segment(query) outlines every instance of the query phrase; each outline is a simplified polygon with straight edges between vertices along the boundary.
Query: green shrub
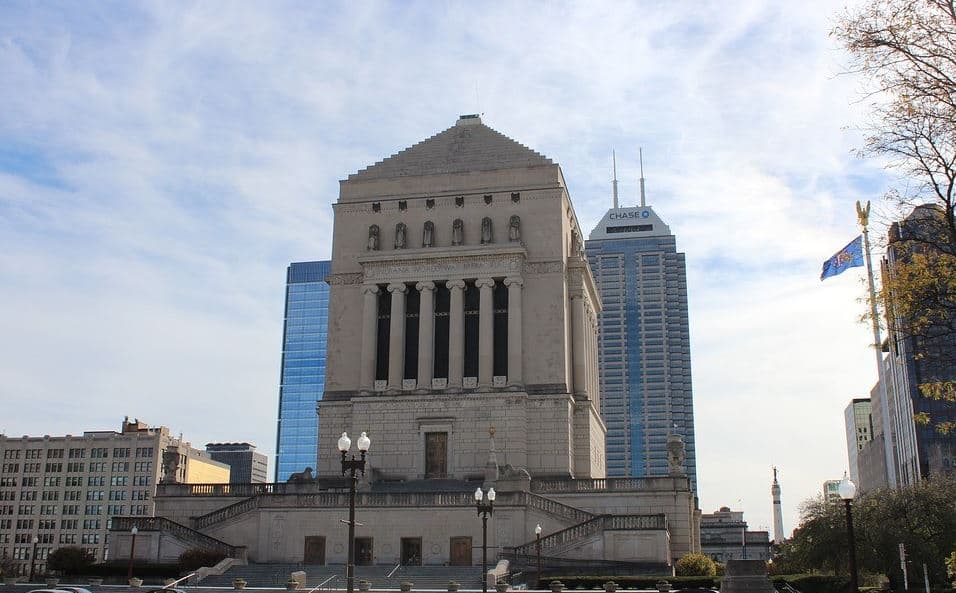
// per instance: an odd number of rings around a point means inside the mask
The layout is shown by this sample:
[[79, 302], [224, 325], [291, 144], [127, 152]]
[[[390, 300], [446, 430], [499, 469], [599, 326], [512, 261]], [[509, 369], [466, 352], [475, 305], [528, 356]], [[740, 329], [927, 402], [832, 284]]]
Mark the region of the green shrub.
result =
[[224, 553], [218, 551], [196, 548], [183, 552], [179, 557], [179, 566], [181, 570], [188, 571], [192, 571], [205, 566], [214, 566], [226, 557]]
[[715, 588], [719, 580], [712, 577], [686, 577], [665, 575], [659, 576], [603, 575], [561, 575], [557, 576], [548, 576], [546, 580], [548, 583], [557, 580], [565, 584], [566, 589], [603, 589], [604, 584], [608, 581], [614, 581], [619, 585], [619, 589], [655, 589], [657, 582], [665, 580], [671, 583], [675, 589], [686, 588]]
[[76, 546], [68, 546], [58, 548], [50, 553], [47, 558], [47, 566], [48, 570], [61, 572], [66, 575], [82, 574], [93, 564], [94, 559], [84, 548]]
[[716, 569], [714, 561], [709, 557], [700, 553], [689, 553], [680, 558], [675, 565], [675, 574], [679, 576], [713, 577], [716, 573]]

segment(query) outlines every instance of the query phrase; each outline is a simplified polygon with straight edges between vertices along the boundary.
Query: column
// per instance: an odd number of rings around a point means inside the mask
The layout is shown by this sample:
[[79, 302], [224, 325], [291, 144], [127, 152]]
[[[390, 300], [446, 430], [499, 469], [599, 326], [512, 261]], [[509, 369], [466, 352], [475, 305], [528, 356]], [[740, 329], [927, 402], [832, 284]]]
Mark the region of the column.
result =
[[434, 352], [434, 295], [435, 283], [430, 282], [420, 282], [415, 286], [420, 295], [419, 318], [419, 343], [417, 383], [418, 389], [431, 389], [434, 366], [433, 360]]
[[523, 282], [520, 277], [509, 277], [504, 280], [504, 284], [508, 287], [508, 386], [523, 386], [522, 361], [523, 354], [522, 335], [522, 286]]
[[585, 354], [585, 314], [583, 300], [583, 295], [571, 295], [572, 335], [572, 359], [573, 393], [582, 395], [587, 389], [587, 384]]
[[391, 294], [391, 307], [389, 353], [388, 389], [401, 391], [404, 372], [405, 312], [405, 296], [407, 289], [406, 285], [402, 283], [388, 284], [388, 289]]
[[464, 339], [463, 292], [465, 286], [464, 280], [448, 280], [446, 285], [450, 292], [449, 331], [449, 343], [448, 388], [462, 388], [463, 371]]
[[480, 290], [479, 317], [479, 347], [478, 364], [479, 368], [478, 383], [479, 388], [488, 388], [492, 387], [493, 369], [493, 299], [494, 281], [489, 278], [476, 279], [476, 285]]
[[378, 303], [378, 296], [379, 288], [375, 285], [364, 285], [362, 291], [364, 296], [363, 309], [362, 340], [362, 353], [360, 381], [360, 390], [369, 391], [373, 389], [375, 377]]

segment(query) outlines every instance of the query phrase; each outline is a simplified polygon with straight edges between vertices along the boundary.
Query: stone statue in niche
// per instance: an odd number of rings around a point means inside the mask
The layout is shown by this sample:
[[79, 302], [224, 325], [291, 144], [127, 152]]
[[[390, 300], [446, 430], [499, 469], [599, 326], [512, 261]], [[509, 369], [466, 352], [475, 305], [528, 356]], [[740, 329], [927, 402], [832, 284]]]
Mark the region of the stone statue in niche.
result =
[[395, 234], [394, 249], [406, 249], [406, 239], [407, 229], [405, 223], [400, 222], [396, 224], [395, 230]]
[[481, 244], [489, 244], [493, 242], [493, 236], [492, 221], [490, 217], [483, 217], [481, 224]]
[[512, 242], [521, 242], [520, 225], [520, 217], [517, 215], [513, 215], [510, 217], [509, 230], [509, 240]]
[[373, 224], [369, 228], [367, 243], [367, 250], [374, 251], [379, 250], [379, 237], [380, 231], [378, 225]]
[[571, 235], [570, 256], [578, 255], [582, 251], [582, 247], [580, 237], [576, 229], [571, 231]]
[[455, 219], [453, 223], [452, 238], [452, 245], [454, 246], [463, 245], [463, 223], [462, 219]]
[[667, 452], [667, 458], [669, 469], [669, 474], [673, 476], [685, 475], [683, 466], [686, 458], [686, 451], [684, 442], [681, 436], [677, 434], [672, 433], [667, 436], [666, 448]]
[[426, 221], [424, 225], [422, 241], [422, 247], [433, 247], [434, 243], [434, 223], [431, 221]]

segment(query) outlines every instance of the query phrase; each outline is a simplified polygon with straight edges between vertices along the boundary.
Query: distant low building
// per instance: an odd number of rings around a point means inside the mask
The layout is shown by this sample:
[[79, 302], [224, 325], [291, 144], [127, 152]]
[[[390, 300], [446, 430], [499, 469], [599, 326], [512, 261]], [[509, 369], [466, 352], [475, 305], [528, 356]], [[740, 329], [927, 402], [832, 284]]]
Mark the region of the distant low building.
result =
[[839, 486], [842, 480], [826, 480], [823, 484], [822, 491], [824, 499], [828, 502], [838, 502], [842, 500], [839, 493]]
[[741, 511], [731, 511], [729, 507], [723, 507], [711, 514], [702, 514], [700, 528], [701, 552], [717, 562], [724, 563], [728, 560], [767, 560], [771, 559], [769, 531], [750, 531]]
[[230, 483], [236, 484], [241, 483], [264, 483], [268, 481], [268, 475], [267, 471], [268, 459], [266, 455], [255, 451], [256, 447], [248, 442], [238, 442], [234, 443], [210, 443], [206, 445], [206, 453], [214, 460], [229, 465], [231, 469], [230, 476]]
[[[49, 553], [65, 545], [82, 547], [97, 561], [108, 560], [108, 532], [113, 517], [121, 516], [133, 521], [154, 515], [154, 497], [157, 483], [229, 483], [229, 467], [214, 460], [182, 439], [171, 436], [167, 426], [151, 427], [142, 422], [125, 418], [120, 432], [106, 430], [84, 431], [82, 435], [9, 437], [0, 433], [0, 556], [15, 559], [19, 574], [28, 573], [32, 560], [41, 575], [46, 569], [45, 562]], [[136, 550], [145, 560], [147, 549]], [[36, 558], [32, 558], [34, 537]]]

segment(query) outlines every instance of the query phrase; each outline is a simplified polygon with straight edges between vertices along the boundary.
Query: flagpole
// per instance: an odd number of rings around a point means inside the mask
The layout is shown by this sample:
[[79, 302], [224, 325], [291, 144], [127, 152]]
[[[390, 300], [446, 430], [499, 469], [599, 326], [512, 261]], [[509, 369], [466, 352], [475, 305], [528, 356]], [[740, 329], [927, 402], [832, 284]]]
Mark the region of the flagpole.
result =
[[889, 415], [887, 381], [882, 354], [882, 343], [879, 324], [879, 320], [870, 245], [868, 234], [868, 221], [871, 203], [867, 201], [865, 207], [857, 200], [856, 205], [859, 223], [862, 229], [866, 267], [867, 269], [870, 309], [874, 342], [874, 353], [876, 358], [881, 397], [880, 410], [883, 420], [883, 444], [888, 486], [894, 489], [898, 487], [895, 461], [893, 453], [890, 431], [891, 421]]

